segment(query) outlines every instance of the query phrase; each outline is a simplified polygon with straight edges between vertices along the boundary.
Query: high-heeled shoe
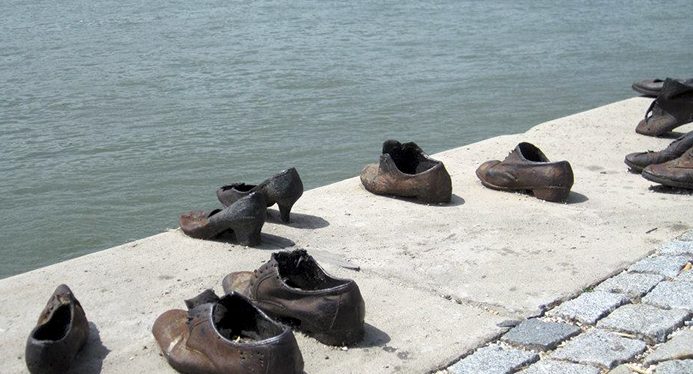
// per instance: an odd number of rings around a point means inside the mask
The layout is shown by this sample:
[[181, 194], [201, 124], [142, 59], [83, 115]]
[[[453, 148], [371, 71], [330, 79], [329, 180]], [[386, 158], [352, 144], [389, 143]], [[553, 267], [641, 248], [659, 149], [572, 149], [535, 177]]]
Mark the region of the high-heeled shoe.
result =
[[260, 243], [260, 233], [266, 217], [266, 202], [262, 193], [251, 193], [223, 209], [217, 209], [209, 213], [202, 211], [194, 211], [180, 215], [180, 226], [184, 233], [191, 237], [199, 239], [211, 239], [230, 230], [238, 243], [242, 245], [253, 246]]
[[242, 183], [237, 183], [223, 186], [216, 190], [219, 201], [225, 206], [229, 206], [239, 199], [253, 192], [259, 192], [263, 194], [266, 201], [267, 207], [277, 204], [279, 208], [281, 218], [283, 222], [290, 223], [290, 212], [293, 205], [301, 196], [303, 192], [303, 184], [296, 169], [292, 167], [281, 172], [269, 178], [257, 185], [253, 185]]

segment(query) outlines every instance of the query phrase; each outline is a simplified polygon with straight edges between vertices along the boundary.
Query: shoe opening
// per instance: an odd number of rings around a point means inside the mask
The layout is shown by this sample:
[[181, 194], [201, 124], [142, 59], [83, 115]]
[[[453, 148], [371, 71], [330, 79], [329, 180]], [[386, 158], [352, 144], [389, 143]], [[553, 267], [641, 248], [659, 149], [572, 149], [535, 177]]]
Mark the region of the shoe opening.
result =
[[320, 268], [315, 260], [304, 250], [297, 250], [292, 252], [278, 252], [273, 255], [278, 264], [278, 271], [284, 283], [291, 287], [306, 290], [318, 290], [332, 288], [347, 283], [348, 281], [333, 278], [327, 274]]
[[416, 174], [427, 170], [435, 166], [438, 163], [424, 157], [423, 152], [415, 143], [410, 142], [410, 143], [401, 144], [401, 146], [395, 146], [391, 144], [383, 147], [384, 152], [390, 155], [393, 161], [399, 170], [406, 174]]
[[72, 315], [71, 312], [70, 305], [66, 304], [63, 304], [56, 309], [48, 322], [37, 329], [33, 335], [33, 338], [37, 340], [48, 341], [58, 341], [62, 339], [67, 335], [70, 325]]
[[522, 142], [524, 143], [517, 144], [522, 154], [528, 161], [537, 162], [549, 162], [548, 158], [547, 158], [539, 148], [534, 145], [530, 143]]
[[283, 328], [271, 320], [264, 316], [253, 306], [246, 300], [240, 296], [233, 294], [224, 296], [214, 307], [213, 312], [213, 321], [219, 333], [226, 339], [236, 342], [250, 342], [264, 340], [278, 335], [283, 332]]
[[243, 192], [247, 192], [254, 188], [256, 186], [243, 183], [236, 183], [238, 184], [226, 185], [221, 187], [221, 191], [226, 191], [232, 189]]

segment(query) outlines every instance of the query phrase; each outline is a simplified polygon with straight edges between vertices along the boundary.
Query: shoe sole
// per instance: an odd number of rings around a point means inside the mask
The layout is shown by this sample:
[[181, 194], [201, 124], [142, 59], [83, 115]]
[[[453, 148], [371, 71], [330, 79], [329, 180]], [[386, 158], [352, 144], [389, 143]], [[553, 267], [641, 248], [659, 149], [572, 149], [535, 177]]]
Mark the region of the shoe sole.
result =
[[527, 188], [516, 188], [516, 189], [504, 187], [496, 186], [487, 182], [480, 178], [481, 184], [487, 187], [493, 189], [508, 192], [515, 192], [530, 191], [533, 196], [539, 199], [548, 201], [553, 202], [565, 202], [569, 195], [570, 189], [563, 187], [548, 187], [531, 189]]
[[632, 88], [633, 90], [643, 95], [656, 98], [659, 94], [661, 90], [650, 90], [637, 86], [633, 83]]
[[641, 175], [646, 179], [650, 181], [658, 183], [666, 186], [687, 189], [693, 189], [693, 183], [687, 183], [674, 181], [664, 178], [659, 177], [648, 172], [644, 170]]
[[630, 171], [631, 171], [638, 174], [642, 173], [644, 167], [641, 167], [633, 163], [626, 159], [625, 158], [624, 163], [629, 167]]

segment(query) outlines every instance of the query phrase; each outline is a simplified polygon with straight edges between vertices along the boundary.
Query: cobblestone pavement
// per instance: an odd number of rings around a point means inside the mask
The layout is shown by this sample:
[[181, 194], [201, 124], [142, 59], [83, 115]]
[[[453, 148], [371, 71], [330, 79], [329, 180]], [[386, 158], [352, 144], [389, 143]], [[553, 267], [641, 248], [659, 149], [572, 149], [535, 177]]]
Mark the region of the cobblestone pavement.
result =
[[476, 350], [437, 374], [492, 374], [511, 373], [534, 374], [645, 374], [693, 374], [693, 229], [658, 248], [654, 254], [631, 265], [627, 270], [604, 281], [571, 300], [565, 301], [542, 315], [516, 323], [500, 338]]

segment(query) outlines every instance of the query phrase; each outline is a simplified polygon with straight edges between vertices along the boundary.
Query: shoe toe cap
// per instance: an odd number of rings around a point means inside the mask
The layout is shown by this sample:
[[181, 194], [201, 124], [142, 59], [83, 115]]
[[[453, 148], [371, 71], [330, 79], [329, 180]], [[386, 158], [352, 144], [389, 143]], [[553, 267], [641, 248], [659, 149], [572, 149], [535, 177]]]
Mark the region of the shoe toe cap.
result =
[[152, 328], [152, 332], [163, 353], [168, 357], [178, 344], [184, 340], [184, 335], [187, 333], [186, 324], [188, 313], [182, 310], [174, 309], [165, 312], [156, 319]]
[[250, 283], [250, 281], [253, 276], [253, 272], [236, 272], [228, 274], [223, 280], [222, 285], [225, 293], [236, 292], [244, 296], [248, 296], [248, 290]]
[[483, 180], [488, 176], [490, 169], [500, 163], [500, 161], [498, 160], [491, 160], [483, 163], [477, 168], [476, 173], [479, 178]]

